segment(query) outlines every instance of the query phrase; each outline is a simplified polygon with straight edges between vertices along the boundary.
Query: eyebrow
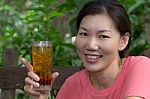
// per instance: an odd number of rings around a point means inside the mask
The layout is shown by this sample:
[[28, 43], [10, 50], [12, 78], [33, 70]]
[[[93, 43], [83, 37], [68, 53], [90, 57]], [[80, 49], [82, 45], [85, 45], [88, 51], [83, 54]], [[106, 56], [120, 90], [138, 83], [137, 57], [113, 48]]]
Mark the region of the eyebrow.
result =
[[98, 33], [100, 33], [111, 32], [111, 30], [105, 29], [101, 29], [103, 30], [99, 30]]
[[[111, 30], [107, 29], [102, 29], [97, 31], [98, 33], [111, 32]], [[79, 29], [84, 29], [82, 30], [89, 31], [84, 27], [79, 27]]]
[[79, 27], [79, 29], [84, 29], [82, 30], [89, 31], [84, 27]]

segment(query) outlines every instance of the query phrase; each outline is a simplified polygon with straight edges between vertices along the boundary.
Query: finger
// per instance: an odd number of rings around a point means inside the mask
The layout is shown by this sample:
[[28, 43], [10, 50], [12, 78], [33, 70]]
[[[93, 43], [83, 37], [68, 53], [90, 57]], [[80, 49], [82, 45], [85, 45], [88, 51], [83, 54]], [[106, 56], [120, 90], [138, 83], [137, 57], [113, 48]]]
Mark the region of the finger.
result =
[[22, 63], [26, 65], [28, 71], [33, 71], [33, 68], [31, 64], [23, 58], [21, 59], [22, 61]]
[[39, 83], [34, 81], [28, 77], [26, 77], [25, 80], [26, 85], [31, 85], [35, 87], [39, 87], [40, 86]]
[[58, 72], [54, 72], [52, 75], [52, 78], [55, 79], [59, 76], [59, 73]]
[[29, 73], [28, 71], [28, 76], [32, 79], [36, 81], [39, 81], [40, 80], [39, 76], [35, 74], [35, 73], [30, 71]]
[[41, 93], [35, 90], [33, 90], [33, 86], [29, 84], [26, 84], [24, 87], [24, 91], [28, 94], [32, 96], [39, 96]]
[[54, 72], [52, 75], [52, 85], [54, 81], [59, 75], [59, 73], [58, 72]]

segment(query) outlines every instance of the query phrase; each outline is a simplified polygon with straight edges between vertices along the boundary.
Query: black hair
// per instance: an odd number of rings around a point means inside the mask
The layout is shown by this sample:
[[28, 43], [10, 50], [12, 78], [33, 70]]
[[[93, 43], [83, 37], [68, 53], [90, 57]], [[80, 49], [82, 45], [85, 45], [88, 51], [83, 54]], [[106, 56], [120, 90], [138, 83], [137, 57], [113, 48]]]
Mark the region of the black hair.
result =
[[[115, 0], [94, 0], [92, 1], [91, 1], [85, 4], [81, 10], [80, 11], [77, 17], [77, 21], [76, 26], [77, 26], [77, 30], [79, 30], [80, 24], [83, 18], [88, 15], [103, 14], [107, 14], [112, 20], [113, 21], [116, 28], [119, 32], [121, 36], [125, 35], [126, 32], [130, 33], [131, 36], [131, 30], [131, 29], [129, 17], [127, 13], [127, 12], [123, 6], [119, 1]], [[127, 50], [128, 49], [130, 44], [131, 38], [132, 37], [130, 36], [128, 45], [127, 46], [124, 50], [120, 51], [119, 54], [121, 58], [125, 57], [125, 54]]]

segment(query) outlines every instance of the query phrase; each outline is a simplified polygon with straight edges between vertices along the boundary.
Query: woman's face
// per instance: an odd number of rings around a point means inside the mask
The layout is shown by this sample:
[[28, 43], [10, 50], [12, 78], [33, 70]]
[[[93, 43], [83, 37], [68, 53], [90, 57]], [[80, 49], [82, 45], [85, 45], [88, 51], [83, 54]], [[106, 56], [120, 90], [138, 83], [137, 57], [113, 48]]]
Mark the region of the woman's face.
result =
[[90, 71], [98, 71], [102, 70], [111, 65], [116, 65], [116, 62], [117, 64], [119, 57], [119, 53], [117, 52], [123, 50], [126, 46], [126, 41], [124, 41], [117, 30], [116, 29], [112, 20], [111, 19], [111, 18], [104, 14], [97, 14], [95, 15], [88, 15], [83, 18], [80, 25], [78, 33], [76, 39], [76, 46], [78, 54], [82, 61], [86, 69], [87, 69]]

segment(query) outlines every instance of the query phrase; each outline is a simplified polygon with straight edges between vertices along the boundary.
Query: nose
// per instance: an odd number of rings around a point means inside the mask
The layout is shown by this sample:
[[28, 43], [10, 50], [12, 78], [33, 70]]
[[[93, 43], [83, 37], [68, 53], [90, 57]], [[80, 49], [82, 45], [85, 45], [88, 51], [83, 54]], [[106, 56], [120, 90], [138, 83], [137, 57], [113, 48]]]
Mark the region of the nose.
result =
[[99, 45], [97, 40], [94, 38], [90, 39], [89, 38], [87, 46], [87, 50], [93, 51], [97, 51], [99, 49]]

